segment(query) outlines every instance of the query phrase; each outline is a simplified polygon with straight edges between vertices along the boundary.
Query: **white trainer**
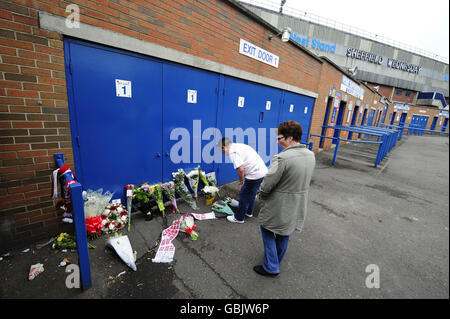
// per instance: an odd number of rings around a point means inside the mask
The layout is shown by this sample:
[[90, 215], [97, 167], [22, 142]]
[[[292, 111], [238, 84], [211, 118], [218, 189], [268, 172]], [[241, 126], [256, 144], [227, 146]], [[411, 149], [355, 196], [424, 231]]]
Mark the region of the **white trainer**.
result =
[[244, 221], [240, 221], [236, 219], [235, 219], [234, 215], [230, 216], [227, 216], [227, 220], [230, 222], [235, 223], [240, 223], [240, 224], [244, 223]]

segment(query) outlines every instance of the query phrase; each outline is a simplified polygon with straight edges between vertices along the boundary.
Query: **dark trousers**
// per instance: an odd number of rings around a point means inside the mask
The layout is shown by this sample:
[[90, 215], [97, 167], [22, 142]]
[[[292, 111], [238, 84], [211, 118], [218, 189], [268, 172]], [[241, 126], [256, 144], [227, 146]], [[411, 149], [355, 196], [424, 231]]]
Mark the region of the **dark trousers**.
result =
[[245, 179], [244, 183], [239, 193], [239, 206], [237, 211], [235, 214], [235, 218], [240, 221], [243, 221], [245, 218], [245, 214], [252, 215], [254, 207], [255, 197], [259, 187], [263, 180], [262, 178], [255, 180]]
[[290, 236], [285, 236], [276, 234], [260, 226], [264, 248], [264, 262], [262, 266], [266, 271], [270, 273], [275, 274], [279, 273], [279, 266], [286, 252], [288, 245]]

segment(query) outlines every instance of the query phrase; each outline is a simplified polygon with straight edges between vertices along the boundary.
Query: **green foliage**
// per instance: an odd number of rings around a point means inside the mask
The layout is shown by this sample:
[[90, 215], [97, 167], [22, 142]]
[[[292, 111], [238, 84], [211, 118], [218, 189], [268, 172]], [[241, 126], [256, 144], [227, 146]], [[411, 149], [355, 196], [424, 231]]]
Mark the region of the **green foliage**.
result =
[[150, 194], [146, 191], [139, 187], [137, 188], [135, 188], [133, 194], [133, 199], [138, 202], [142, 202], [145, 203], [149, 202], [150, 198]]

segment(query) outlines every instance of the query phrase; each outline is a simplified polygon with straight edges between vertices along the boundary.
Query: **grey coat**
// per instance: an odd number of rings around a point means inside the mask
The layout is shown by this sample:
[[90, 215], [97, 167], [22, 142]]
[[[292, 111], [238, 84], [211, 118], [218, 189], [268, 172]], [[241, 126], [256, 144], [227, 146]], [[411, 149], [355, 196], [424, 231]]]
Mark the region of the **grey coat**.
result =
[[315, 156], [313, 152], [307, 149], [305, 145], [297, 145], [288, 147], [278, 154], [274, 156], [270, 165], [269, 170], [264, 179], [260, 187], [260, 191], [261, 209], [259, 215], [260, 224], [265, 228], [279, 235], [291, 235], [296, 228], [301, 231], [307, 210], [308, 191], [315, 164]]

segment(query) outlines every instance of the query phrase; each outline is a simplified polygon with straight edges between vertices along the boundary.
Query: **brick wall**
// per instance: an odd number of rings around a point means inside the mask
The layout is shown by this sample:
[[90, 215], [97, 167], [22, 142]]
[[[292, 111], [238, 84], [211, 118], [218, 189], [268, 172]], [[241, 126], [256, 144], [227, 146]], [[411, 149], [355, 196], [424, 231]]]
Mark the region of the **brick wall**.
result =
[[30, 8], [8, 1], [0, 1], [0, 159], [1, 163], [0, 174], [0, 239], [13, 239], [18, 242], [36, 235], [35, 229], [39, 234], [56, 231], [61, 219], [53, 207], [53, 203], [50, 197], [50, 175], [53, 168], [53, 153], [64, 152], [70, 165], [73, 158], [72, 154], [65, 81], [64, 64], [61, 35], [44, 31], [38, 27], [37, 8]]

